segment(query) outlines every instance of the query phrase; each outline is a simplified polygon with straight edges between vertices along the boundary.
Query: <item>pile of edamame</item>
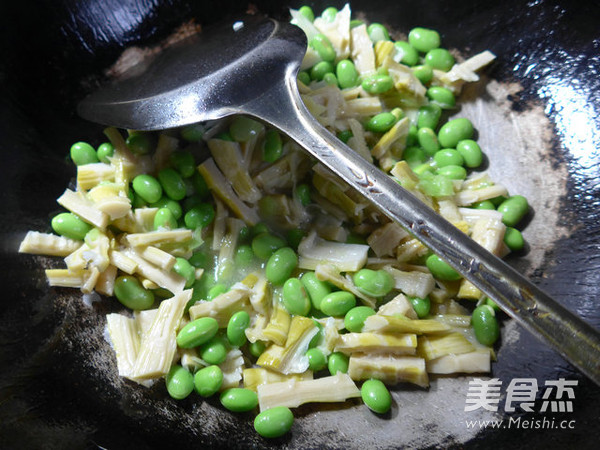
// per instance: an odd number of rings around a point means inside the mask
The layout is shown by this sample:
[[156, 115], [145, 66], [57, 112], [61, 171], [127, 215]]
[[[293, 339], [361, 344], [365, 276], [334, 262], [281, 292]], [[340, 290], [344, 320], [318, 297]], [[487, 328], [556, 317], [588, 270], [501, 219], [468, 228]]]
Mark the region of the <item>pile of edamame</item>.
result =
[[[164, 376], [168, 395], [179, 401], [196, 394], [196, 401], [218, 394], [223, 407], [232, 412], [255, 411], [259, 403], [257, 392], [239, 381], [223, 389], [232, 352], [238, 349], [250, 368], [275, 342], [252, 337], [261, 318], [279, 325], [295, 316], [312, 317], [318, 330], [298, 359], [306, 359], [311, 378], [348, 372], [353, 354], [326, 343], [332, 324], [336, 335], [361, 334], [371, 316], [380, 315], [391, 302], [405, 303], [391, 315], [407, 320], [444, 320], [446, 313], [464, 319], [460, 329], [475, 349], [492, 348], [500, 336], [499, 309], [488, 297], [470, 287], [451, 266], [407, 235], [389, 236], [393, 249], [372, 243], [388, 222], [364, 201], [326, 176], [287, 137], [250, 118], [240, 116], [210, 124], [197, 124], [161, 134], [107, 130], [108, 140], [95, 147], [80, 141], [70, 148], [70, 158], [78, 168], [78, 183], [86, 171], [97, 170], [97, 185], [78, 191], [83, 201], [111, 217], [103, 228], [72, 211], [58, 213], [50, 222], [53, 232], [100, 255], [76, 266], [74, 256], [67, 256], [72, 278], [52, 285], [88, 288], [92, 276], [100, 293], [111, 293], [125, 307], [134, 311], [152, 310], [175, 293], [151, 279], [150, 270], [127, 269], [127, 256], [115, 253], [131, 234], [182, 232], [183, 239], [144, 247], [145, 264], [194, 293], [176, 333], [177, 361]], [[347, 117], [341, 114], [328, 124], [331, 131], [356, 151], [366, 148], [372, 161], [443, 213], [441, 204], [450, 202], [455, 209], [488, 210], [502, 221], [499, 251], [522, 251], [525, 245], [520, 229], [530, 207], [521, 195], [478, 196], [469, 204], [455, 204], [455, 196], [470, 190], [477, 194], [498, 187], [488, 178], [475, 176], [485, 157], [476, 139], [475, 126], [467, 117], [451, 117], [461, 85], [443, 81], [457, 62], [453, 53], [442, 47], [439, 32], [421, 26], [411, 29], [406, 40], [393, 40], [385, 25], [349, 19], [349, 9], [326, 8], [318, 18], [307, 5], [294, 12], [294, 21], [309, 33], [308, 65], [297, 74], [302, 93], [314, 114], [324, 116], [329, 104], [320, 100], [346, 97], [350, 103], [371, 105], [364, 111], [357, 109]], [[369, 247], [368, 258], [359, 269], [329, 277], [306, 267], [299, 247], [311, 230], [330, 241]], [[238, 184], [225, 188], [212, 177], [203, 176], [197, 167], [209, 154], [205, 143], [210, 140], [238, 152], [244, 183], [260, 191], [260, 200], [244, 204], [259, 214], [260, 220], [252, 224], [231, 196], [242, 195]], [[247, 276], [258, 273], [266, 280], [267, 307], [260, 312], [248, 302], [219, 315], [191, 319], [186, 311], [198, 303], [222, 301]], [[289, 406], [278, 406], [259, 412], [254, 421], [255, 430], [267, 439], [282, 436], [292, 428], [294, 418]], [[385, 414], [395, 405], [383, 378], [358, 379], [363, 402], [376, 414]], [[433, 277], [426, 295], [416, 296], [403, 291], [395, 274], [411, 272]], [[329, 29], [348, 20], [348, 35], [358, 39], [362, 33], [370, 42], [367, 47], [350, 50], [347, 36], [332, 40]], [[131, 208], [119, 216], [101, 202], [121, 197]], [[373, 70], [367, 73], [351, 56], [357, 52], [373, 59]], [[471, 234], [474, 224], [455, 216], [455, 225]], [[352, 215], [343, 206], [352, 205], [360, 214]], [[101, 197], [103, 190], [113, 190], [112, 197]], [[132, 161], [140, 163], [138, 168], [127, 164]], [[235, 221], [246, 220], [236, 229]], [[124, 251], [142, 252], [141, 247]]]

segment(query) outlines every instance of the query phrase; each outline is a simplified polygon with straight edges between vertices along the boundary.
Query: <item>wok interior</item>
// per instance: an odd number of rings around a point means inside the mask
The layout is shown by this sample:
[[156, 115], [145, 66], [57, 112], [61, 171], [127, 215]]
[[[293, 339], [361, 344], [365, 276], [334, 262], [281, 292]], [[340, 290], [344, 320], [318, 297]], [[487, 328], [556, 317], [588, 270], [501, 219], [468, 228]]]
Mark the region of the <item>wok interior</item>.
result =
[[[103, 80], [103, 73], [129, 45], [156, 45], [190, 17], [200, 24], [212, 23], [229, 13], [247, 11], [244, 2], [191, 2], [171, 0], [149, 8], [138, 1], [63, 2], [31, 18], [25, 1], [3, 28], [5, 58], [1, 77], [3, 130], [1, 143], [4, 157], [1, 180], [4, 203], [2, 270], [7, 275], [0, 323], [3, 400], [0, 440], [4, 447], [84, 448], [94, 444], [107, 448], [135, 447], [153, 448], [161, 444], [175, 443], [237, 448], [272, 446], [335, 448], [454, 445], [482, 446], [488, 438], [500, 439], [507, 448], [542, 439], [553, 444], [586, 442], [585, 426], [595, 418], [599, 389], [577, 374], [555, 354], [514, 326], [506, 326], [493, 374], [507, 384], [514, 378], [579, 379], [573, 413], [568, 418], [577, 419], [577, 428], [534, 435], [523, 430], [490, 430], [477, 436], [459, 420], [465, 417], [464, 405], [469, 377], [458, 380], [439, 378], [427, 393], [404, 385], [396, 387], [394, 414], [380, 419], [352, 402], [342, 405], [299, 408], [292, 435], [272, 443], [256, 437], [250, 416], [226, 413], [215, 400], [190, 399], [179, 403], [169, 399], [162, 384], [147, 390], [118, 378], [113, 355], [103, 336], [105, 314], [119, 307], [108, 300], [85, 306], [78, 292], [47, 288], [42, 269], [56, 263], [49, 259], [15, 255], [18, 243], [28, 229], [47, 231], [50, 217], [59, 210], [55, 201], [73, 177], [73, 167], [65, 158], [71, 143], [81, 139], [101, 143], [101, 128], [75, 116], [76, 103]], [[354, 13], [404, 33], [414, 26], [425, 25], [440, 30], [444, 44], [470, 55], [489, 48], [499, 57], [482, 82], [465, 91], [463, 111], [473, 118], [494, 178], [528, 197], [534, 209], [526, 236], [530, 247], [528, 256], [512, 262], [555, 297], [598, 327], [600, 316], [594, 303], [599, 289], [593, 281], [597, 270], [597, 171], [600, 134], [577, 132], [575, 119], [594, 125], [594, 108], [600, 107], [598, 77], [589, 76], [600, 67], [599, 58], [588, 43], [598, 36], [590, 20], [598, 10], [575, 9], [566, 3], [525, 5], [512, 0], [493, 7], [483, 1], [454, 3], [390, 2], [373, 0], [351, 2]], [[278, 2], [256, 2], [257, 10], [285, 20], [287, 9]], [[309, 2], [318, 13], [328, 5], [341, 6], [343, 2]], [[17, 29], [27, 19], [29, 33], [16, 41]]]

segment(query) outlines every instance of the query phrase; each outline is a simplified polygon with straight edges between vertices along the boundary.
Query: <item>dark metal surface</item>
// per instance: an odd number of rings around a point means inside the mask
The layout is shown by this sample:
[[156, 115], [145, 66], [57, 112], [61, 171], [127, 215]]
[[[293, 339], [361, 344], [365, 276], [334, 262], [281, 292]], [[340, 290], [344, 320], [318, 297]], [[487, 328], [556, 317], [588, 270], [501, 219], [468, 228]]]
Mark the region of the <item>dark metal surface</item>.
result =
[[[248, 416], [234, 416], [212, 407], [214, 402], [174, 404], [158, 386], [144, 396], [109, 374], [112, 360], [100, 351], [105, 346], [99, 331], [103, 314], [115, 306], [96, 302], [91, 309], [66, 292], [46, 288], [38, 261], [14, 254], [26, 229], [48, 230], [48, 218], [58, 210], [55, 201], [73, 174], [65, 159], [70, 143], [90, 136], [95, 144], [102, 140], [98, 129], [76, 118], [74, 105], [99, 82], [101, 72], [115, 60], [126, 46], [139, 42], [156, 43], [191, 16], [201, 23], [213, 22], [230, 10], [243, 12], [247, 5], [241, 2], [225, 5], [214, 2], [62, 2], [35, 2], [36, 14], [29, 14], [34, 5], [19, 3], [16, 11], [3, 11], [2, 41], [0, 142], [3, 160], [0, 190], [3, 198], [1, 271], [5, 287], [0, 305], [0, 448], [155, 448], [168, 443], [231, 448], [254, 446], [347, 447], [360, 439], [328, 428], [312, 432], [296, 427], [293, 437], [271, 443], [256, 438]], [[556, 180], [563, 188], [560, 195], [535, 206], [531, 227], [546, 209], [556, 208], [560, 214], [540, 228], [561, 230], [551, 241], [531, 243], [543, 249], [543, 258], [531, 266], [525, 261], [511, 261], [519, 269], [530, 273], [536, 283], [598, 328], [600, 317], [597, 307], [600, 239], [599, 220], [600, 77], [599, 34], [597, 30], [598, 5], [561, 2], [508, 2], [495, 6], [475, 1], [452, 4], [432, 2], [424, 10], [422, 2], [369, 2], [353, 2], [353, 10], [367, 12], [369, 18], [405, 31], [418, 24], [439, 29], [447, 46], [466, 49], [471, 54], [489, 47], [500, 58], [489, 73], [492, 80], [517, 86], [501, 99], [509, 105], [507, 115], [519, 119], [525, 113], [539, 109], [551, 125], [552, 136], [536, 161], [504, 175], [518, 185], [529, 178]], [[504, 334], [494, 374], [506, 384], [515, 378], [536, 378], [540, 383], [561, 377], [579, 381], [572, 412], [558, 417], [576, 421], [574, 429], [488, 429], [464, 444], [450, 433], [437, 446], [520, 448], [531, 445], [552, 448], [594, 448], [593, 431], [598, 419], [600, 390], [524, 332], [513, 335]], [[256, 2], [261, 10], [281, 16], [285, 12], [276, 2]], [[422, 445], [434, 445], [427, 438], [437, 424], [424, 423]], [[312, 409], [299, 409], [299, 423], [312, 417]], [[374, 430], [371, 443], [376, 447], [379, 438]], [[527, 415], [537, 419], [545, 416], [538, 413]], [[401, 416], [394, 418], [402, 426]]]

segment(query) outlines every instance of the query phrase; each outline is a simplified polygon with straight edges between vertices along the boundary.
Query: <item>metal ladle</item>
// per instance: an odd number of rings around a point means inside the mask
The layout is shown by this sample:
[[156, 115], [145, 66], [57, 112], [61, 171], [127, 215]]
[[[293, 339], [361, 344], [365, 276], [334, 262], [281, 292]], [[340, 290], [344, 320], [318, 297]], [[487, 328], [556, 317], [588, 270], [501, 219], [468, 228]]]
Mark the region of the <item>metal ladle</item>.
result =
[[127, 129], [146, 130], [166, 129], [238, 114], [253, 116], [276, 127], [296, 141], [315, 158], [337, 174], [390, 218], [406, 229], [486, 294], [519, 323], [553, 348], [600, 386], [600, 333], [573, 313], [566, 309], [509, 266], [476, 243], [420, 201], [391, 178], [341, 142], [317, 122], [304, 106], [296, 87], [296, 76], [306, 50], [306, 36], [302, 30], [293, 25], [262, 18], [245, 18], [243, 22], [231, 23], [203, 32], [192, 41], [166, 49], [147, 65], [137, 67], [125, 78], [87, 97], [79, 106], [78, 113], [88, 120]]

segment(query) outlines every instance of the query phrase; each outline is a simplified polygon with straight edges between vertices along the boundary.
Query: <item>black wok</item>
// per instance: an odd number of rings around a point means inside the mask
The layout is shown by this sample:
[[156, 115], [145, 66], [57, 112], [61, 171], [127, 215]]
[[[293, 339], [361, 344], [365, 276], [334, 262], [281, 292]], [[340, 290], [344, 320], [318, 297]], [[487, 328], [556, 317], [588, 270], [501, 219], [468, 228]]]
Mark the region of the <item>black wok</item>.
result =
[[[518, 378], [535, 379], [540, 387], [533, 413], [506, 413], [504, 396], [497, 416], [513, 420], [511, 428], [468, 430], [464, 420], [480, 416], [464, 410], [470, 376], [454, 381], [443, 378], [434, 381], [428, 394], [401, 385], [394, 391], [397, 404], [389, 417], [379, 418], [353, 403], [328, 408], [301, 407], [296, 412], [297, 421], [290, 435], [272, 442], [259, 438], [252, 428], [252, 415], [230, 415], [214, 401], [187, 400], [179, 403], [169, 399], [163, 386], [146, 389], [118, 379], [109, 347], [102, 337], [104, 315], [115, 306], [106, 300], [86, 307], [77, 293], [47, 287], [42, 270], [51, 261], [17, 254], [18, 244], [27, 230], [48, 231], [49, 218], [59, 210], [55, 201], [73, 176], [73, 168], [66, 158], [70, 144], [83, 139], [100, 144], [102, 129], [75, 116], [76, 103], [105, 79], [105, 72], [128, 46], [157, 46], [183, 23], [209, 24], [229, 14], [246, 12], [248, 5], [245, 1], [125, 0], [1, 2], [0, 127], [2, 221], [2, 258], [0, 267], [4, 287], [0, 305], [0, 448], [159, 448], [171, 445], [217, 448], [279, 447], [288, 448], [384, 448], [401, 447], [522, 448], [528, 446], [554, 448], [592, 448], [599, 415], [600, 389], [532, 337], [509, 323], [504, 328], [493, 376], [501, 379], [503, 397], [510, 382]], [[510, 261], [554, 297], [596, 327], [600, 327], [599, 289], [600, 115], [600, 6], [587, 2], [510, 0], [495, 4], [486, 1], [432, 2], [370, 0], [351, 2], [352, 10], [402, 33], [419, 24], [440, 30], [445, 46], [463, 50], [467, 56], [489, 48], [499, 57], [482, 81], [466, 90], [464, 112], [473, 116], [493, 174], [513, 192], [526, 194], [533, 206], [527, 234], [529, 252]], [[571, 412], [540, 412], [544, 382], [561, 378], [577, 381]], [[285, 19], [288, 4], [257, 0], [256, 10]], [[317, 12], [330, 5], [341, 7], [343, 2], [309, 2]], [[519, 419], [531, 427], [513, 425]]]

